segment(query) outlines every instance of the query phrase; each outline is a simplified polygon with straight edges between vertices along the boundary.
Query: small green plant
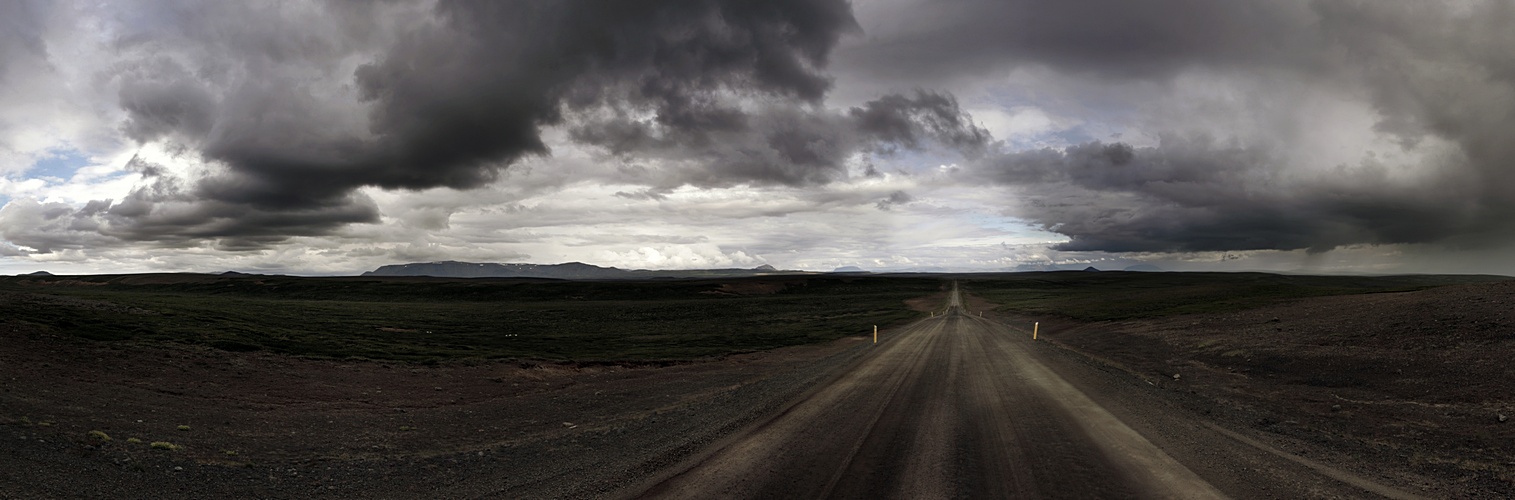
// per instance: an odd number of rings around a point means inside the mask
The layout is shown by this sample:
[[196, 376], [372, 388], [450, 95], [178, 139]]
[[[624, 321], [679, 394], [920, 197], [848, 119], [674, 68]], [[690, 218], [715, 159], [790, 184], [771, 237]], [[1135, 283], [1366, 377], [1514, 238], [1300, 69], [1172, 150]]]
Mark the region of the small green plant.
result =
[[87, 433], [88, 437], [96, 440], [103, 441], [110, 441], [111, 437], [106, 433], [102, 431], [98, 430], [92, 430]]
[[136, 437], [129, 437], [126, 441], [127, 443], [138, 444], [142, 443], [142, 440]]
[[170, 451], [174, 451], [179, 450], [181, 446], [174, 444], [170, 442], [162, 441], [155, 441], [150, 444], [150, 448]]
[[183, 431], [187, 431], [191, 430], [191, 427], [187, 425], [178, 425], [176, 430]]
[[404, 425], [399, 427], [400, 432], [401, 431], [409, 431], [414, 430], [414, 427], [406, 425]]
[[29, 426], [33, 424], [29, 417], [23, 416], [19, 418], [19, 422], [23, 425], [25, 425]]
[[234, 450], [223, 450], [223, 453], [227, 456], [237, 456], [238, 452]]
[[45, 420], [38, 422], [37, 425], [43, 427], [49, 427], [53, 425], [53, 422], [48, 420]]

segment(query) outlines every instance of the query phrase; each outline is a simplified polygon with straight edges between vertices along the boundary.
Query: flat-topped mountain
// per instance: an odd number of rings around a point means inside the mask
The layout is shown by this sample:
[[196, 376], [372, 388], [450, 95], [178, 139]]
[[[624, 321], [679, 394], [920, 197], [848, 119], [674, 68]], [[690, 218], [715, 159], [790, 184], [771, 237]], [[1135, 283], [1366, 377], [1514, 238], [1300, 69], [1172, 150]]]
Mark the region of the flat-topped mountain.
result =
[[602, 267], [576, 262], [549, 265], [514, 263], [475, 263], [452, 261], [387, 265], [363, 274], [363, 276], [423, 276], [446, 277], [520, 277], [574, 279], [600, 279], [624, 277], [626, 271], [615, 268]]
[[780, 273], [793, 273], [797, 271], [781, 271], [767, 264], [750, 269], [736, 269], [674, 270], [661, 271], [645, 270], [625, 270], [613, 267], [603, 267], [577, 262], [556, 264], [504, 263], [475, 263], [452, 261], [387, 265], [366, 273], [361, 276], [419, 276], [465, 278], [506, 277], [581, 280], [630, 279], [737, 276], [745, 276]]

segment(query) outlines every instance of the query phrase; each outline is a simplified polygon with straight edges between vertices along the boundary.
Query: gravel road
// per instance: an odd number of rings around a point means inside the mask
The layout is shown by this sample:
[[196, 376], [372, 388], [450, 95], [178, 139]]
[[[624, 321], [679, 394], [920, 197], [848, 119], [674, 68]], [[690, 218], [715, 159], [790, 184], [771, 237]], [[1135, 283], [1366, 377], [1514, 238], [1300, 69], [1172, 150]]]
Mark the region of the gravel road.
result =
[[[1079, 498], [1416, 498], [1410, 494], [1283, 452], [1192, 417], [1127, 384], [1111, 383], [1107, 375], [1011, 328], [963, 310], [955, 291], [945, 311], [886, 337], [851, 370], [793, 404], [628, 492], [628, 496], [654, 498]], [[1172, 454], [1125, 422], [1133, 421], [1176, 451]]]

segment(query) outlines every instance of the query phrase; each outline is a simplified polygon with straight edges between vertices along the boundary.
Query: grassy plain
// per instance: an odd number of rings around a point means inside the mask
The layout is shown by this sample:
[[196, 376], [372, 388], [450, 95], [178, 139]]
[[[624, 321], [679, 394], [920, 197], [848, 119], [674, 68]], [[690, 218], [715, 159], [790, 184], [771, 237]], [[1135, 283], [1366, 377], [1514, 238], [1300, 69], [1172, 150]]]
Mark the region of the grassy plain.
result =
[[889, 325], [920, 316], [906, 307], [904, 301], [940, 291], [943, 281], [933, 278], [889, 278], [858, 276], [794, 276], [692, 280], [628, 281], [570, 281], [503, 279], [368, 278], [307, 278], [276, 276], [176, 275], [0, 277], [0, 317], [92, 340], [199, 344], [232, 351], [265, 351], [298, 355], [340, 358], [350, 357], [424, 362], [463, 358], [617, 361], [690, 359], [825, 341], [871, 332], [871, 325]]

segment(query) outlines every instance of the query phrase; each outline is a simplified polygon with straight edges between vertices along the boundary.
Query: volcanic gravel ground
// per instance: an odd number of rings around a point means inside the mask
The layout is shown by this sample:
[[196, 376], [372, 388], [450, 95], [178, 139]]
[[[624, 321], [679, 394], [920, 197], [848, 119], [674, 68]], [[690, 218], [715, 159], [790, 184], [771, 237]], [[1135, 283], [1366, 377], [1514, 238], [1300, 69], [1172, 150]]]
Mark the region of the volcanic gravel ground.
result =
[[[1152, 320], [1079, 324], [1041, 318], [1043, 335], [1055, 343], [1088, 356], [1090, 363], [1116, 370], [1166, 393], [1168, 398], [1212, 420], [1276, 446], [1390, 482], [1421, 483], [1438, 497], [1515, 498], [1515, 391], [1509, 360], [1515, 359], [1515, 281], [1434, 288], [1422, 291], [1315, 298], [1234, 313], [1191, 315]], [[1034, 319], [1005, 317], [1019, 326]]]
[[[101, 343], [44, 334], [17, 324], [0, 323], [0, 498], [90, 497], [103, 498], [307, 497], [576, 497], [611, 490], [678, 460], [712, 440], [777, 407], [845, 366], [862, 351], [862, 338], [674, 365], [589, 365], [522, 362], [482, 362], [428, 367], [378, 362], [305, 359], [258, 353], [231, 353], [204, 348]], [[149, 447], [158, 440], [181, 447], [173, 452]], [[107, 434], [108, 442], [87, 435], [96, 429]]]

